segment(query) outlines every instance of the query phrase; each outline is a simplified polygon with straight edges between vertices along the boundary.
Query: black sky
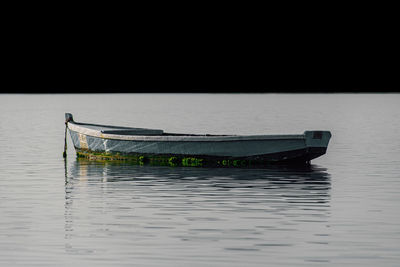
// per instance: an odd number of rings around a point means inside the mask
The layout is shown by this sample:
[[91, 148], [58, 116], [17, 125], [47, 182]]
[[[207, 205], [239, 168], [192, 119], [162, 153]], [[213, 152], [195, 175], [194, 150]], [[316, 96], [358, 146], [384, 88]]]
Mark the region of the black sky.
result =
[[182, 20], [170, 18], [164, 23], [157, 22], [149, 25], [142, 21], [123, 20], [110, 25], [106, 22], [87, 23], [78, 27], [66, 23], [52, 28], [47, 21], [31, 26], [27, 24], [11, 29], [5, 52], [2, 92], [9, 93], [75, 93], [182, 92], [381, 92], [399, 92], [396, 54], [397, 49], [393, 29], [393, 19], [388, 16], [383, 21], [369, 14], [359, 17], [349, 14], [352, 19], [343, 20], [342, 16], [331, 16], [325, 19], [323, 13], [315, 17], [301, 17], [294, 20], [268, 20], [265, 15], [249, 21], [236, 17], [207, 24], [202, 20], [189, 21], [190, 13]]

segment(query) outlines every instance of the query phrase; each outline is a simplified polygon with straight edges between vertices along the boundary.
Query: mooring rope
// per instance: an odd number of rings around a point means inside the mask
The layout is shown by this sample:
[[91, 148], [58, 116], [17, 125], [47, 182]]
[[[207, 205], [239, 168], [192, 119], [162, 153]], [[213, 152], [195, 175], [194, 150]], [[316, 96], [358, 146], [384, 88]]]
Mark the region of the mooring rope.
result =
[[67, 156], [67, 133], [68, 125], [68, 121], [66, 121], [65, 124], [66, 125], [65, 130], [65, 136], [64, 141], [65, 141], [64, 145], [64, 149], [63, 156], [65, 159]]

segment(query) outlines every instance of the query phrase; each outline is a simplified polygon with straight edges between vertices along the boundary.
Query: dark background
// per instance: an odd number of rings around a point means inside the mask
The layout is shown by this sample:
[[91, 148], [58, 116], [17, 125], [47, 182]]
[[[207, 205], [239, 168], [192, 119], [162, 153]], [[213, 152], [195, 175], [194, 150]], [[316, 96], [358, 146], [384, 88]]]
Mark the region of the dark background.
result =
[[187, 12], [166, 13], [162, 7], [156, 11], [152, 9], [131, 8], [125, 12], [123, 7], [104, 12], [89, 10], [80, 13], [75, 10], [67, 15], [58, 12], [48, 13], [44, 16], [31, 16], [29, 20], [12, 20], [7, 23], [6, 31], [1, 92], [7, 93], [92, 93], [167, 92], [314, 92], [398, 92], [397, 47], [394, 16], [389, 13], [390, 7], [378, 9], [374, 6], [364, 8], [320, 7], [318, 11], [301, 12], [295, 8], [291, 9], [258, 6], [243, 8], [238, 5], [235, 9], [219, 8], [199, 8], [185, 7]]

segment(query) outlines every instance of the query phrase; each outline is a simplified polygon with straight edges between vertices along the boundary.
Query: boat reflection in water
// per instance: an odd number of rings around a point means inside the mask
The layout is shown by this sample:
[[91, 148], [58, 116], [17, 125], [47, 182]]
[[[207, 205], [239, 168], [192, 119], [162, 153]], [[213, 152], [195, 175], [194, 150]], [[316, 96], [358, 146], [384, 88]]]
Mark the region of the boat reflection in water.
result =
[[226, 183], [228, 178], [232, 183], [243, 181], [257, 181], [261, 180], [268, 184], [273, 184], [276, 182], [280, 185], [291, 185], [305, 183], [311, 186], [316, 184], [325, 185], [329, 190], [330, 184], [330, 176], [327, 172], [327, 169], [317, 165], [301, 165], [287, 166], [273, 165], [263, 168], [212, 168], [174, 167], [139, 165], [127, 163], [123, 161], [94, 161], [83, 158], [77, 158], [71, 166], [66, 167], [66, 183], [73, 183], [79, 181], [86, 181], [94, 183], [103, 182], [136, 181], [146, 180], [173, 182], [196, 180], [210, 180], [211, 183], [216, 182], [222, 179]]
[[[326, 237], [330, 210], [330, 176], [326, 170], [316, 165], [286, 168], [281, 167], [264, 169], [169, 167], [145, 166], [132, 165], [121, 162], [100, 162], [77, 158], [67, 169], [65, 191], [65, 214], [66, 252], [73, 254], [93, 254], [94, 259], [97, 251], [108, 251], [109, 240], [119, 249], [106, 255], [114, 259], [118, 252], [118, 258], [135, 259], [144, 264], [155, 259], [150, 256], [162, 250], [170, 258], [184, 258], [189, 261], [203, 254], [219, 257], [220, 251], [255, 250], [263, 250], [272, 246], [280, 247], [297, 245], [308, 240], [303, 237]], [[204, 241], [210, 241], [210, 245], [204, 246]], [[260, 254], [260, 264], [264, 260]]]

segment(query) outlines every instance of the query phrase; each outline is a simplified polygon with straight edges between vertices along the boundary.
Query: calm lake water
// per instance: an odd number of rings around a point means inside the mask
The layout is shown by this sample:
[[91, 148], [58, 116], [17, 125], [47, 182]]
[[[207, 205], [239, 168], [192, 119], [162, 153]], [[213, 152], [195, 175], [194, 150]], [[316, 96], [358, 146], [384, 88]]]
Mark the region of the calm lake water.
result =
[[[0, 266], [400, 266], [400, 94], [155, 94], [84, 95], [0, 95]], [[327, 154], [313, 161], [311, 168], [295, 169], [221, 169], [138, 166], [114, 163], [99, 163], [76, 159], [70, 138], [66, 164], [62, 157], [64, 142], [64, 112], [72, 112], [76, 121], [163, 129], [169, 132], [255, 134], [301, 133], [305, 130], [330, 130], [332, 135]]]

